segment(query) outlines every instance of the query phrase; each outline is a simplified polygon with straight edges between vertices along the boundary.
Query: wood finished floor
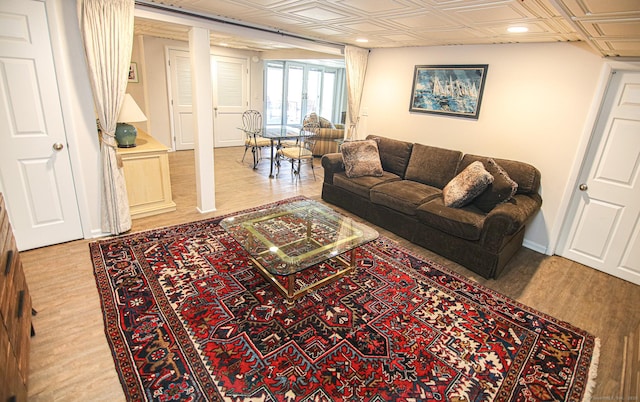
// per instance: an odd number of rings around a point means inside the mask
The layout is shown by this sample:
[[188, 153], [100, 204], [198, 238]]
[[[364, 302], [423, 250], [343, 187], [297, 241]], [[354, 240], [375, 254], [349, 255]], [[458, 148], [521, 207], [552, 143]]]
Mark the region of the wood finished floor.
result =
[[[88, 247], [89, 240], [80, 240], [20, 253], [34, 307], [39, 313], [32, 319], [36, 334], [31, 343], [29, 389], [29, 401], [122, 401], [124, 397], [105, 335], [102, 315]], [[378, 228], [381, 234], [393, 239], [403, 246], [535, 309], [588, 331], [601, 339], [601, 353], [594, 401], [621, 401], [624, 340], [640, 324], [640, 287], [557, 256], [547, 256], [523, 248], [509, 264], [506, 274], [497, 280], [486, 280], [460, 266]], [[320, 200], [322, 176], [319, 160], [315, 161], [316, 181], [304, 165], [301, 179], [293, 178], [286, 164], [278, 179], [268, 179], [269, 160], [262, 161], [258, 169], [254, 170], [241, 161], [243, 148], [227, 148], [215, 150], [216, 212], [201, 214], [196, 210], [194, 152], [182, 151], [170, 153], [172, 192], [178, 208], [175, 212], [134, 220], [132, 232], [145, 230], [217, 216], [297, 195]]]

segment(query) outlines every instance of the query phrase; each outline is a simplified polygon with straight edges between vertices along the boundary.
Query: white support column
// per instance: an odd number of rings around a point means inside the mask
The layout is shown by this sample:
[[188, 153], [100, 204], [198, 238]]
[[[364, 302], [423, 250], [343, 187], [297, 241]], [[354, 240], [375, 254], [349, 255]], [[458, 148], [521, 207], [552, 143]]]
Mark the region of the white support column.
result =
[[192, 27], [189, 32], [189, 42], [192, 77], [192, 98], [194, 122], [196, 184], [197, 198], [197, 208], [199, 212], [204, 213], [216, 210], [215, 203], [214, 148], [212, 89], [211, 75], [209, 30], [204, 28]]

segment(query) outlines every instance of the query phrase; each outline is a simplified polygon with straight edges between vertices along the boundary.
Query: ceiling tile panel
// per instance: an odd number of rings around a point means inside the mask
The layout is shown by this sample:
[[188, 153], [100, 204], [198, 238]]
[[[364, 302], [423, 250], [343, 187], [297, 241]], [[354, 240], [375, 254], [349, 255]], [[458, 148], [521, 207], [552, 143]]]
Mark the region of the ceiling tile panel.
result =
[[332, 36], [341, 35], [345, 34], [344, 30], [338, 29], [334, 27], [325, 26], [321, 26], [313, 29], [313, 32], [323, 35]]
[[409, 9], [414, 9], [416, 8], [400, 2], [392, 0], [346, 0], [337, 2], [344, 7], [355, 9], [368, 14], [392, 13], [399, 12], [405, 12]]
[[574, 15], [579, 18], [596, 14], [610, 14], [634, 12], [638, 12], [640, 8], [639, 0], [560, 0], [570, 11]]
[[527, 14], [523, 8], [516, 8], [509, 5], [497, 5], [495, 6], [490, 6], [466, 7], [462, 9], [450, 10], [448, 11], [456, 14], [461, 18], [469, 23], [481, 23], [503, 21], [523, 20], [534, 16]]
[[246, 0], [243, 2], [249, 5], [258, 6], [262, 8], [267, 8], [271, 7], [288, 3], [291, 3], [286, 0]]
[[319, 21], [326, 21], [343, 19], [348, 17], [348, 15], [336, 12], [326, 9], [322, 7], [306, 7], [301, 9], [291, 12], [292, 14]]
[[365, 34], [369, 33], [378, 32], [387, 32], [386, 28], [381, 25], [366, 21], [352, 24], [344, 24], [344, 26], [354, 31], [360, 32]]
[[593, 24], [597, 27], [597, 31], [602, 32], [603, 36], [615, 36], [627, 38], [633, 38], [640, 39], [640, 23], [628, 22], [629, 23], [621, 22], [616, 23], [612, 22], [608, 22], [606, 23], [601, 23]]
[[595, 40], [594, 42], [600, 47], [607, 56], [616, 57], [637, 57], [639, 53], [637, 49], [640, 49], [640, 40]]
[[440, 29], [445, 28], [460, 27], [461, 25], [434, 13], [425, 13], [416, 15], [391, 18], [391, 21], [396, 23], [405, 28], [414, 29], [414, 28], [427, 29]]
[[381, 35], [379, 36], [389, 41], [400, 43], [410, 42], [419, 40], [419, 38], [413, 35], [405, 34], [399, 34], [395, 35]]

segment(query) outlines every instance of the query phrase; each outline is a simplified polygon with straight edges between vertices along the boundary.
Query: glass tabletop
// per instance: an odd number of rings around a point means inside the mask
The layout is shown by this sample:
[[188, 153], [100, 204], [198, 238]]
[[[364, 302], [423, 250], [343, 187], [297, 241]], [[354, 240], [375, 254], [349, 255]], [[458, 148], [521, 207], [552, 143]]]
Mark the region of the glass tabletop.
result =
[[315, 134], [312, 132], [303, 130], [299, 127], [284, 125], [271, 125], [265, 127], [262, 134], [263, 138], [275, 139], [292, 138], [310, 136]]
[[318, 202], [311, 200], [300, 200], [269, 208], [226, 218], [221, 221], [221, 226], [263, 267], [273, 275], [290, 275], [301, 271], [311, 266], [352, 250], [378, 237], [377, 231], [338, 213]]

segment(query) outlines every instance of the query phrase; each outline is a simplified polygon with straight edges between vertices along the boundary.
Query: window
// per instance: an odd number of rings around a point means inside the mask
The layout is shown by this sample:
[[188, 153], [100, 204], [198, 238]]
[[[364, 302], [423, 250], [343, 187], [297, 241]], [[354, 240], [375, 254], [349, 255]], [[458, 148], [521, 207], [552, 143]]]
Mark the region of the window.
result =
[[266, 103], [266, 124], [281, 124], [283, 116], [283, 100], [284, 66], [280, 64], [268, 63], [266, 73], [266, 83], [270, 83], [270, 85], [265, 85]]
[[345, 78], [344, 67], [333, 67], [293, 61], [268, 61], [266, 65], [265, 78], [266, 112], [266, 124], [271, 125], [281, 124], [288, 125], [301, 125], [304, 117], [313, 112], [335, 123], [341, 122], [341, 117], [346, 107], [345, 94]]

